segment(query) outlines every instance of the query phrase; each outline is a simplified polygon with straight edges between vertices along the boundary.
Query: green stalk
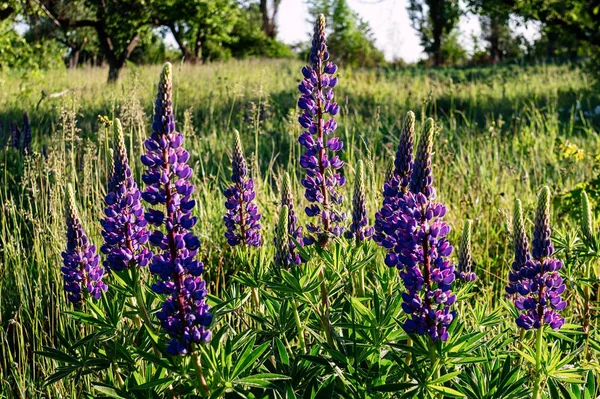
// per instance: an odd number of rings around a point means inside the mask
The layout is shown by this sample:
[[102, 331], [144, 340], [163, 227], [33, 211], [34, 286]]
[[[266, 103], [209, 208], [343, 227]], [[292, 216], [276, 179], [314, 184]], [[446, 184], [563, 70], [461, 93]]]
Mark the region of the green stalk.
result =
[[298, 337], [300, 346], [301, 346], [303, 352], [306, 353], [306, 345], [304, 335], [304, 328], [301, 321], [298, 310], [298, 304], [296, 300], [292, 300], [292, 304], [294, 312], [295, 323], [296, 323]]
[[195, 351], [192, 357], [192, 361], [199, 386], [203, 393], [207, 396], [211, 393], [210, 392], [204, 375], [202, 369], [200, 358], [198, 351]]
[[[436, 350], [436, 344], [429, 337], [429, 355], [431, 363], [431, 367], [435, 370], [434, 371], [433, 375], [434, 379], [438, 379], [440, 376], [440, 372], [439, 361]], [[442, 399], [443, 395], [440, 393], [435, 393], [434, 397]]]
[[543, 335], [543, 326], [540, 326], [537, 331], [536, 336], [536, 368], [534, 386], [533, 392], [532, 399], [541, 399], [543, 389], [542, 384], [543, 383], [542, 378], [541, 367], [542, 357]]
[[324, 267], [320, 267], [319, 276], [321, 280], [321, 297], [323, 308], [323, 312], [321, 317], [323, 326], [327, 341], [332, 348], [335, 348], [335, 344], [333, 338], [332, 329], [329, 312], [329, 305], [328, 294], [326, 286], [326, 282], [324, 272]]

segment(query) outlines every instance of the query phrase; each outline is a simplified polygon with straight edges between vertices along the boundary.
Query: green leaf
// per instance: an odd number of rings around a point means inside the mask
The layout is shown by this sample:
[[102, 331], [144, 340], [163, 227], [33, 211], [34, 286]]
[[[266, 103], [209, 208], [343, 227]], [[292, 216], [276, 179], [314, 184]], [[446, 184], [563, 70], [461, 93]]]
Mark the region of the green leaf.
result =
[[113, 387], [112, 386], [103, 384], [96, 383], [94, 384], [93, 385], [94, 389], [103, 394], [116, 399], [129, 399], [132, 397], [130, 396], [129, 396], [124, 392]]
[[289, 366], [289, 358], [285, 347], [283, 343], [280, 338], [276, 337], [275, 342], [277, 347], [279, 358], [282, 364], [286, 366]]
[[437, 385], [429, 385], [429, 388], [440, 393], [442, 393], [446, 396], [454, 397], [455, 398], [464, 398], [464, 395], [460, 392], [454, 389], [445, 386]]
[[265, 342], [256, 349], [250, 352], [256, 339], [252, 339], [247, 345], [242, 355], [236, 364], [232, 372], [231, 378], [235, 378], [245, 371], [249, 367], [257, 361], [259, 357], [263, 354], [268, 347], [270, 343]]

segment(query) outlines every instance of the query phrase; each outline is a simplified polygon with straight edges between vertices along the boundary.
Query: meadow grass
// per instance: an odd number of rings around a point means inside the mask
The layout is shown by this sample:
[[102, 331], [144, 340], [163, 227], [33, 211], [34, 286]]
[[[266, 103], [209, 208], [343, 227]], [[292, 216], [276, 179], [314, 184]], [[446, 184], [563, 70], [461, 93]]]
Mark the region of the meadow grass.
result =
[[[524, 201], [527, 228], [531, 231], [535, 196], [540, 186], [549, 185], [555, 198], [553, 226], [561, 234], [579, 224], [568, 204], [560, 202], [560, 196], [596, 178], [598, 145], [596, 109], [600, 98], [577, 66], [542, 65], [524, 66], [510, 65], [484, 69], [399, 69], [341, 70], [337, 98], [342, 108], [338, 131], [345, 144], [342, 157], [346, 163], [343, 169], [351, 183], [358, 160], [365, 161], [368, 205], [371, 221], [380, 204], [383, 179], [395, 152], [401, 122], [407, 110], [416, 111], [419, 131], [423, 119], [432, 115], [440, 129], [434, 141], [434, 182], [440, 199], [448, 208], [447, 221], [452, 225], [451, 241], [456, 247], [464, 219], [473, 219], [473, 257], [478, 280], [477, 308], [461, 305], [463, 320], [482, 320], [481, 308], [500, 309], [508, 326], [511, 316], [503, 308], [503, 292], [512, 259], [509, 216], [515, 197]], [[32, 124], [34, 156], [24, 158], [5, 146], [0, 153], [0, 395], [7, 397], [76, 397], [89, 388], [89, 379], [79, 384], [67, 379], [46, 387], [42, 382], [56, 368], [56, 361], [34, 354], [45, 346], [59, 346], [82, 332], [63, 312], [67, 308], [60, 275], [61, 253], [64, 247], [64, 193], [67, 182], [75, 184], [82, 218], [93, 243], [101, 245], [100, 224], [107, 178], [111, 168], [111, 120], [116, 117], [122, 118], [135, 177], [140, 183], [142, 143], [149, 132], [159, 66], [129, 67], [117, 85], [105, 85], [105, 69], [81, 69], [70, 71], [7, 72], [0, 76], [0, 140], [7, 143], [9, 120], [19, 121], [27, 110]], [[290, 171], [301, 223], [305, 222], [303, 190], [300, 184], [297, 101], [301, 62], [252, 60], [200, 66], [174, 66], [174, 103], [178, 129], [183, 131], [194, 174], [197, 223], [195, 231], [202, 241], [201, 257], [205, 263], [209, 292], [224, 299], [235, 294], [224, 279], [238, 269], [238, 259], [223, 237], [224, 190], [230, 174], [229, 157], [234, 128], [240, 132], [257, 187], [257, 201], [263, 215], [265, 242], [271, 244], [277, 220], [276, 206], [281, 172]], [[383, 252], [377, 249], [369, 284], [379, 284], [376, 277], [386, 272], [382, 266]], [[352, 183], [344, 187], [346, 209], [350, 211]], [[397, 281], [381, 291], [390, 293], [400, 289]], [[69, 89], [68, 93], [59, 97], [48, 96]], [[272, 247], [260, 256], [273, 257]], [[579, 312], [574, 308], [569, 313], [575, 318]]]

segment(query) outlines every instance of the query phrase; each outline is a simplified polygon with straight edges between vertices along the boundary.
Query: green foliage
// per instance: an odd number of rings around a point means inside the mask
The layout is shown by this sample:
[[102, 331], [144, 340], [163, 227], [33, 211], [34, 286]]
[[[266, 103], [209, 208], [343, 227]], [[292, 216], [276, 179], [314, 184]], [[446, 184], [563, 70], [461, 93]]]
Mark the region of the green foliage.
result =
[[347, 0], [314, 0], [309, 2], [310, 12], [314, 19], [320, 14], [325, 15], [327, 22], [327, 43], [330, 54], [332, 54], [333, 60], [341, 65], [360, 67], [372, 67], [384, 63], [384, 57], [382, 52], [375, 47], [374, 40], [370, 28], [367, 23], [360, 18], [356, 12], [352, 10], [348, 4]]
[[[446, 41], [452, 41], [449, 37], [457, 25], [461, 14], [460, 6], [458, 0], [410, 0], [407, 7], [412, 26], [419, 34], [421, 43], [425, 51], [436, 66], [443, 65], [446, 61], [444, 58], [444, 46]], [[451, 45], [449, 49], [456, 48], [456, 45]], [[456, 53], [451, 51], [451, 55]]]

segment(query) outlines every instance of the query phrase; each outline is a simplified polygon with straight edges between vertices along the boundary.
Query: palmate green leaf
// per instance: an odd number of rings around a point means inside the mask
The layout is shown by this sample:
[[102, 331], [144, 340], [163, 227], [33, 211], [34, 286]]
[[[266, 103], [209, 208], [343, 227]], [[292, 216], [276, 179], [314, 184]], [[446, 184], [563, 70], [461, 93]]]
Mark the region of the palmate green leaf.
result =
[[65, 363], [73, 365], [80, 365], [80, 361], [77, 358], [57, 349], [49, 347], [43, 347], [43, 351], [35, 352], [38, 355], [46, 357]]
[[249, 367], [255, 363], [264, 352], [265, 352], [269, 345], [268, 341], [264, 343], [257, 348], [252, 351], [256, 338], [254, 337], [246, 346], [242, 354], [235, 365], [231, 373], [230, 378], [234, 379], [242, 373]]
[[444, 394], [444, 396], [456, 398], [463, 398], [466, 396], [465, 395], [455, 389], [440, 385], [428, 385], [428, 388], [436, 392], [438, 392]]
[[74, 319], [90, 325], [100, 326], [103, 327], [114, 328], [114, 326], [107, 321], [82, 312], [76, 311], [67, 311], [64, 313], [71, 315]]
[[261, 373], [252, 375], [242, 378], [234, 380], [233, 383], [248, 387], [265, 388], [273, 388], [273, 381], [284, 381], [292, 379], [287, 376], [279, 374], [269, 373]]
[[166, 378], [157, 379], [131, 388], [131, 390], [135, 391], [139, 391], [146, 390], [157, 387], [161, 387], [163, 389], [165, 388], [174, 381], [174, 379], [170, 377], [164, 377]]
[[275, 340], [278, 355], [280, 360], [283, 365], [288, 366], [289, 366], [289, 357], [287, 353], [286, 349], [283, 343], [280, 338], [276, 337]]
[[595, 393], [595, 379], [593, 371], [589, 371], [587, 377], [586, 385], [585, 387], [583, 399], [594, 399]]
[[402, 392], [406, 390], [416, 389], [416, 384], [409, 382], [404, 382], [402, 383], [393, 383], [376, 386], [371, 388], [371, 391], [378, 392]]
[[430, 384], [434, 385], [438, 384], [442, 384], [453, 379], [461, 373], [461, 371], [454, 371], [456, 372], [449, 373], [442, 376], [430, 382]]
[[118, 399], [132, 399], [133, 397], [129, 395], [125, 392], [107, 384], [98, 383], [94, 383], [93, 386], [95, 390], [111, 398]]

